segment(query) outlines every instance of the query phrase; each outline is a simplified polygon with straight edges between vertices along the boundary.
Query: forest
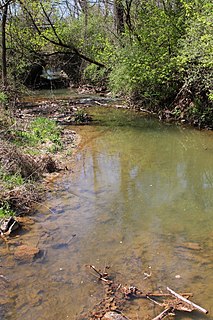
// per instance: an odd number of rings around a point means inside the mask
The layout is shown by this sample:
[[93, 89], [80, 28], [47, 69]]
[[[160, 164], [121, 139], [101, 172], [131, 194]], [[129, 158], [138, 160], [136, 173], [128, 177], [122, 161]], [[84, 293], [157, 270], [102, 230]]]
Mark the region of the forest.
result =
[[161, 119], [174, 118], [180, 122], [192, 124], [200, 128], [212, 128], [213, 109], [213, 13], [213, 3], [209, 0], [83, 0], [32, 0], [0, 0], [1, 42], [1, 71], [0, 98], [2, 104], [10, 98], [11, 92], [23, 92], [26, 85], [33, 87], [36, 82], [36, 75], [44, 69], [60, 69], [64, 71], [75, 85], [89, 84], [109, 91], [113, 94], [124, 97], [133, 108], [144, 108], [158, 114]]

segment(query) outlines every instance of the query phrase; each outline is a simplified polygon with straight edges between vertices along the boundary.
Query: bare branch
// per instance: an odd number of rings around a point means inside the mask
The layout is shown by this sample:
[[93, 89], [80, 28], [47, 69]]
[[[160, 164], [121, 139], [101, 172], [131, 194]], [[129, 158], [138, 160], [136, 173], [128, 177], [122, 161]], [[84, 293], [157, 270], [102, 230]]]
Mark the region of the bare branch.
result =
[[[105, 65], [93, 59], [86, 56], [82, 53], [73, 45], [68, 45], [61, 40], [58, 35], [56, 36], [58, 41], [57, 41], [46, 36], [41, 30], [36, 23], [30, 11], [29, 11], [21, 0], [19, 0], [20, 3], [23, 7], [25, 11], [29, 16], [33, 24], [33, 25], [38, 33], [42, 38], [55, 45], [63, 48], [71, 50], [77, 55], [84, 60], [94, 64], [100, 67], [105, 67]], [[50, 25], [55, 35], [57, 34], [57, 33], [52, 23]], [[49, 20], [49, 17], [48, 18]]]

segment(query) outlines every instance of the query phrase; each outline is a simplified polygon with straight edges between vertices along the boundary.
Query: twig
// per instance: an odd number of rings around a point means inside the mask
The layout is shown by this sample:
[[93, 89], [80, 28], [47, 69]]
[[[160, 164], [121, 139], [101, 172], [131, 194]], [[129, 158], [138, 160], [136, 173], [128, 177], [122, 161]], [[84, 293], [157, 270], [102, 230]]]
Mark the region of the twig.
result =
[[100, 272], [92, 265], [87, 265], [92, 269], [101, 277], [103, 276], [101, 272]]
[[76, 234], [72, 234], [72, 235], [68, 240], [66, 243], [68, 245], [72, 240], [72, 239], [76, 237]]
[[164, 305], [151, 298], [147, 295], [146, 298], [149, 300], [162, 307]]
[[92, 269], [99, 275], [101, 280], [105, 281], [109, 281], [105, 278], [108, 276], [108, 273], [104, 272], [105, 273], [102, 273], [96, 269], [93, 265], [87, 265]]
[[170, 307], [166, 309], [162, 312], [156, 317], [151, 320], [160, 320], [164, 318], [170, 314], [170, 312], [174, 311], [173, 310], [173, 307]]

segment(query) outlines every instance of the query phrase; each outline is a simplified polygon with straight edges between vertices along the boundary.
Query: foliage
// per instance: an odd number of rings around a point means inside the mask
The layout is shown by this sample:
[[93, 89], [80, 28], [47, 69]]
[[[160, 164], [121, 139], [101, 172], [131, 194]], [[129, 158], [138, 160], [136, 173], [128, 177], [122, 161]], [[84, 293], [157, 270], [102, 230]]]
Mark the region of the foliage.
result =
[[211, 88], [212, 83], [213, 55], [213, 28], [212, 30], [213, 19], [212, 12], [213, 8], [213, 4], [206, 2], [200, 9], [199, 7], [199, 12], [195, 12], [191, 19], [188, 21], [186, 29], [186, 34], [184, 38], [179, 40], [180, 46], [177, 58], [177, 64], [180, 70], [185, 73], [186, 76], [189, 83], [196, 82], [197, 79], [199, 84], [203, 78], [203, 83], [208, 92]]
[[93, 85], [101, 85], [106, 83], [106, 80], [108, 76], [108, 71], [105, 69], [101, 69], [97, 66], [92, 64], [90, 64], [84, 69], [82, 78], [83, 82], [90, 83]]
[[8, 97], [6, 93], [0, 91], [0, 104], [4, 104], [8, 101]]
[[213, 119], [213, 103], [212, 99], [213, 81], [213, 31], [212, 27], [213, 21], [213, 4], [206, 0], [201, 3], [199, 2], [194, 2], [194, 7], [193, 14], [191, 14], [186, 23], [185, 36], [179, 40], [178, 54], [176, 58], [176, 64], [179, 71], [179, 78], [182, 78], [182, 83], [190, 94], [189, 99], [190, 104], [188, 108], [188, 115], [198, 126], [207, 126], [212, 127]]
[[[176, 52], [179, 34], [183, 32], [181, 24], [182, 18], [168, 12], [163, 8], [159, 7], [152, 1], [142, 5], [138, 10], [137, 31], [136, 35], [127, 30], [125, 36], [125, 41], [126, 45], [121, 47], [119, 53], [119, 61], [114, 67], [110, 76], [110, 82], [112, 90], [116, 92], [122, 92], [131, 95], [137, 94], [141, 99], [145, 103], [159, 104], [163, 100], [167, 99], [174, 90], [176, 85], [173, 72], [175, 71], [174, 60], [174, 56]], [[128, 44], [127, 40], [131, 35], [131, 40]]]
[[60, 132], [59, 128], [56, 123], [56, 122], [50, 119], [41, 117], [39, 117], [32, 121], [29, 128], [27, 131], [21, 131], [15, 134], [17, 134], [21, 137], [21, 141], [28, 145], [35, 146], [49, 141], [55, 144], [54, 149], [55, 152], [58, 147], [58, 149], [61, 147]]
[[[117, 61], [110, 75], [110, 85], [112, 90], [117, 93], [121, 92], [126, 95], [136, 99], [141, 104], [160, 110], [165, 107], [177, 106], [176, 97], [183, 99], [183, 91], [188, 97], [188, 92], [191, 92], [187, 104], [185, 102], [184, 113], [187, 113], [187, 119], [202, 126], [206, 123], [207, 126], [212, 126], [213, 118], [212, 106], [213, 60], [213, 28], [212, 30], [213, 18], [212, 13], [213, 9], [213, 5], [207, 0], [201, 2], [193, 0], [189, 2], [181, 1], [175, 1], [176, 5], [169, 2], [162, 2], [162, 6], [157, 5], [154, 1], [143, 2], [142, 7], [138, 8], [137, 18], [135, 24], [134, 32], [127, 29], [123, 35], [123, 41], [124, 45], [120, 47]], [[183, 105], [178, 106], [181, 114], [183, 111]], [[178, 108], [176, 108], [173, 113], [177, 112]], [[130, 39], [129, 43], [127, 40], [128, 36]]]

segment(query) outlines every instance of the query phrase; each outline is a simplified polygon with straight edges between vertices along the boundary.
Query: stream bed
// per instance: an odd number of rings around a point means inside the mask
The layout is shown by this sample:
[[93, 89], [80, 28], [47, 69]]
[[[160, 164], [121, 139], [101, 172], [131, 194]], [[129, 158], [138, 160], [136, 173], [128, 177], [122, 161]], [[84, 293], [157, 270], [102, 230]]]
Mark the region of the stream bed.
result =
[[[84, 314], [100, 301], [104, 289], [97, 279], [85, 265], [91, 264], [101, 269], [108, 265], [111, 274], [115, 276], [119, 283], [136, 286], [143, 290], [165, 290], [167, 286], [178, 292], [192, 292], [194, 302], [209, 310], [209, 315], [203, 315], [196, 312], [189, 314], [179, 314], [176, 319], [213, 319], [213, 184], [213, 132], [204, 132], [169, 124], [163, 124], [152, 118], [126, 110], [97, 107], [88, 110], [96, 121], [92, 125], [74, 127], [70, 127], [82, 136], [82, 141], [71, 162], [72, 171], [62, 174], [49, 183], [51, 191], [47, 193], [45, 201], [37, 207], [36, 214], [31, 217], [34, 223], [18, 237], [14, 237], [14, 244], [7, 246], [3, 243], [0, 244], [0, 274], [4, 276], [0, 280], [1, 320], [49, 320], [82, 319]], [[163, 310], [149, 301], [138, 299], [130, 303], [125, 313], [131, 319], [151, 319]], [[42, 253], [35, 261], [25, 263], [15, 260], [13, 251], [20, 244], [29, 244], [39, 247]]]

